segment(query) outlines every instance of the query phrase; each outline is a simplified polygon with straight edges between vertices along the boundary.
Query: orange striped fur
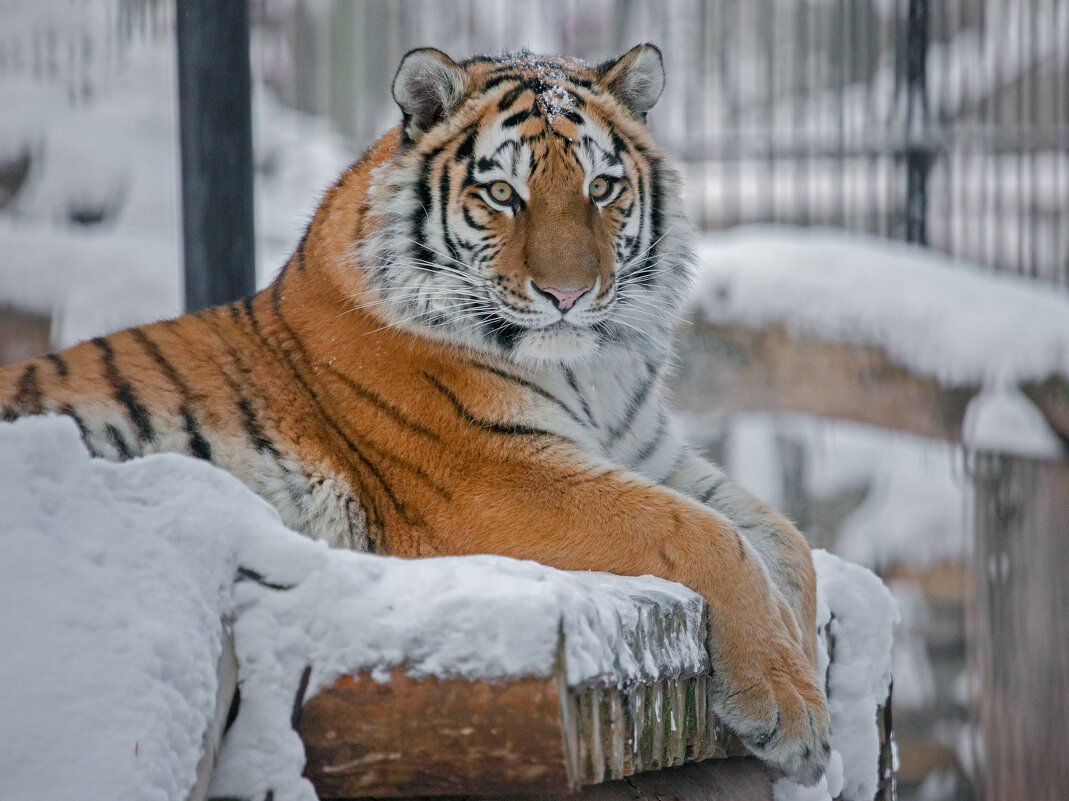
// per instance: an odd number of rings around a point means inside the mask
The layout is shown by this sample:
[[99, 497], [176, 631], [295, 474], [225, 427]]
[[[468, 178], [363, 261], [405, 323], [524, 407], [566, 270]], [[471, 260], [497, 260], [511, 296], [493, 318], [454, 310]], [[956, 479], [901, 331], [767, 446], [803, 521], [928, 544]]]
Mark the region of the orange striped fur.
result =
[[[815, 665], [814, 572], [804, 540], [784, 518], [733, 487], [720, 512], [713, 501], [731, 485], [716, 472], [707, 492], [692, 491], [678, 477], [690, 456], [683, 452], [656, 480], [593, 449], [580, 425], [598, 414], [576, 390], [577, 401], [561, 402], [525, 360], [405, 321], [382, 306], [384, 289], [373, 281], [363, 245], [388, 230], [375, 208], [377, 188], [395, 171], [426, 157], [431, 181], [465, 204], [486, 241], [500, 242], [494, 281], [527, 302], [531, 286], [598, 286], [590, 309], [622, 284], [619, 240], [642, 203], [656, 207], [655, 182], [667, 172], [643, 122], [641, 87], [629, 86], [627, 70], [650, 69], [650, 48], [637, 48], [612, 65], [596, 68], [564, 60], [478, 59], [459, 66], [440, 53], [416, 57], [441, 59], [462, 100], [426, 125], [419, 106], [394, 85], [406, 122], [384, 136], [327, 191], [298, 249], [272, 284], [250, 299], [95, 339], [44, 358], [0, 368], [0, 406], [4, 419], [49, 412], [74, 417], [93, 453], [115, 460], [165, 450], [202, 457], [233, 473], [278, 507], [287, 525], [333, 544], [401, 556], [489, 553], [532, 559], [564, 569], [652, 574], [683, 582], [709, 600], [718, 711], [756, 752], [803, 781], [816, 781], [828, 757], [828, 719]], [[551, 110], [499, 135], [523, 138], [548, 167], [521, 188], [531, 195], [506, 214], [443, 163], [457, 164], [477, 131], [488, 132], [503, 115], [534, 114], [538, 79], [575, 92], [584, 115], [582, 124]], [[612, 125], [623, 176], [612, 204], [600, 206], [560, 188], [591, 183], [568, 157], [586, 127]], [[615, 343], [587, 338], [576, 345], [577, 361], [561, 367], [568, 383], [582, 384], [584, 367]], [[630, 401], [626, 423], [642, 417], [634, 408], [659, 387], [665, 353], [648, 359], [650, 377]], [[650, 252], [658, 220], [649, 213], [638, 237]], [[656, 433], [649, 447], [635, 447], [635, 465], [658, 448]], [[418, 70], [412, 80], [445, 80]], [[765, 540], [739, 535], [765, 529]]]

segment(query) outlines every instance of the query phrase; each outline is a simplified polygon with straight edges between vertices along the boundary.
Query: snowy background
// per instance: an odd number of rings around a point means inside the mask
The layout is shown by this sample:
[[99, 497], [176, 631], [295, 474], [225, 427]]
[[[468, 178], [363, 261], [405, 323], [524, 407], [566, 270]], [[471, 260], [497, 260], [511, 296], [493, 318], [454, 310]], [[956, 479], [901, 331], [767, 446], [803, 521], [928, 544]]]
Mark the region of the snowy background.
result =
[[[792, 266], [827, 265], [831, 257], [872, 267], [835, 296], [841, 313], [870, 309], [869, 330], [894, 329], [898, 313], [938, 302], [938, 291], [973, 292], [975, 315], [950, 318], [951, 331], [914, 332], [915, 364], [987, 377], [991, 353], [1005, 357], [999, 371], [1065, 367], [1069, 295], [1055, 284], [1069, 284], [1069, 82], [1069, 1], [956, 0], [933, 11], [926, 141], [938, 141], [929, 178], [928, 235], [933, 246], [983, 267], [881, 239], [903, 235], [904, 195], [901, 150], [907, 130], [901, 75], [905, 3], [897, 0], [723, 3], [599, 0], [585, 3], [475, 0], [452, 4], [411, 0], [397, 3], [265, 0], [255, 3], [253, 40], [256, 239], [259, 284], [266, 284], [287, 258], [324, 188], [396, 116], [387, 85], [404, 50], [429, 43], [456, 55], [520, 46], [599, 59], [647, 38], [665, 46], [670, 86], [650, 120], [660, 139], [684, 161], [691, 213], [702, 226], [708, 280], [730, 279], [760, 295], [761, 281], [787, 281]], [[47, 317], [53, 346], [181, 312], [182, 298], [173, 5], [161, 0], [3, 0], [0, 23], [0, 308]], [[691, 416], [690, 434], [762, 498], [781, 507], [821, 546], [874, 569], [887, 579], [903, 613], [894, 648], [896, 724], [902, 757], [902, 797], [928, 800], [969, 798], [972, 761], [963, 610], [970, 502], [962, 452], [955, 446], [857, 425], [803, 417], [750, 414], [730, 418]], [[749, 221], [822, 225], [814, 235], [790, 228], [720, 231]], [[1044, 278], [1039, 289], [989, 279], [991, 268]], [[824, 288], [799, 284], [793, 297], [828, 297]], [[779, 273], [754, 280], [751, 265], [775, 265]], [[923, 284], [932, 275], [949, 276], [950, 284]], [[1022, 321], [1036, 338], [1016, 336]], [[899, 305], [879, 308], [891, 291]], [[892, 292], [921, 282], [922, 292]]]

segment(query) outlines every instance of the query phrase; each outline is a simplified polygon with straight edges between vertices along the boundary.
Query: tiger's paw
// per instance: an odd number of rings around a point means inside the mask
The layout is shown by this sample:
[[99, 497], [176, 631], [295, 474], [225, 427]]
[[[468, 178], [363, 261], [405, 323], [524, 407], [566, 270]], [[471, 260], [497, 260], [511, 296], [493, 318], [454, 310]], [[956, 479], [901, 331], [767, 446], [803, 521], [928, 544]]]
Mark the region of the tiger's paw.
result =
[[721, 720], [738, 735], [747, 748], [764, 761], [782, 770], [788, 778], [805, 785], [815, 784], [823, 774], [831, 753], [829, 720], [824, 692], [818, 683], [815, 671], [794, 642], [781, 643], [781, 648], [763, 663], [764, 670], [740, 669], [737, 660], [734, 669], [726, 665], [723, 672], [714, 671], [714, 708]]

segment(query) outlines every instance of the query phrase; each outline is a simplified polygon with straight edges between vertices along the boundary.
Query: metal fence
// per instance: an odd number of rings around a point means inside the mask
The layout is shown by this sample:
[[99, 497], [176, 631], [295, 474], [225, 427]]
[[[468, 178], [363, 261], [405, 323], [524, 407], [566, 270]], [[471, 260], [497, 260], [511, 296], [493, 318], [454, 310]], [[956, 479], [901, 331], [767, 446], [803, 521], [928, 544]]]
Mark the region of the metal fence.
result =
[[265, 1], [256, 6], [259, 37], [253, 60], [295, 106], [330, 115], [362, 145], [396, 120], [387, 85], [403, 52], [430, 43], [456, 56], [524, 47], [599, 60], [647, 39], [663, 46], [670, 77], [664, 98], [650, 118], [662, 142], [685, 168], [691, 215], [705, 229], [764, 222], [835, 226], [916, 241], [985, 265], [1069, 285], [1069, 0], [558, 0], [372, 0], [333, 4], [298, 0], [283, 6]]
[[[274, 86], [296, 108], [328, 115], [361, 147], [397, 120], [388, 85], [404, 51], [431, 44], [457, 56], [525, 47], [600, 60], [643, 40], [659, 43], [665, 54], [670, 82], [650, 121], [661, 141], [685, 169], [692, 218], [708, 230], [761, 222], [833, 226], [918, 241], [968, 260], [1069, 286], [1069, 0], [252, 0], [252, 58], [256, 79]], [[35, 0], [8, 0], [0, 20], [14, 13], [33, 19], [40, 7], [40, 25], [0, 26], [0, 77], [16, 74], [66, 83], [72, 103], [91, 102], [94, 85], [121, 73], [128, 41], [173, 35], [175, 0], [92, 0], [59, 17]]]

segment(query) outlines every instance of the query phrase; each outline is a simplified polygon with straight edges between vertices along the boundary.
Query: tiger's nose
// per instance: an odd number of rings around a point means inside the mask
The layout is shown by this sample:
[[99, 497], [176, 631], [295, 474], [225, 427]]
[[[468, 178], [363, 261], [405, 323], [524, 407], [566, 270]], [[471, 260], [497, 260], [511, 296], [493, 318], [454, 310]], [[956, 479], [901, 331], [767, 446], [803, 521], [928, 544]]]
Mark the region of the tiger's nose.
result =
[[551, 300], [559, 310], [565, 311], [571, 308], [580, 297], [589, 291], [592, 287], [588, 286], [577, 289], [561, 289], [553, 287], [541, 287], [532, 281], [532, 284], [537, 291]]

